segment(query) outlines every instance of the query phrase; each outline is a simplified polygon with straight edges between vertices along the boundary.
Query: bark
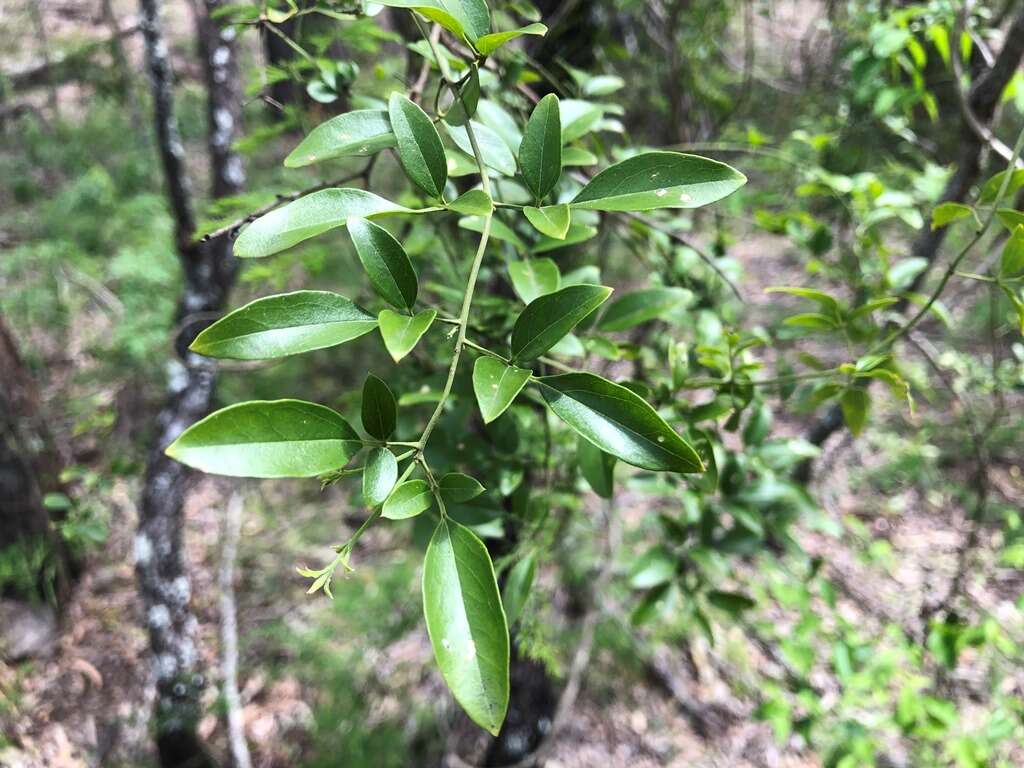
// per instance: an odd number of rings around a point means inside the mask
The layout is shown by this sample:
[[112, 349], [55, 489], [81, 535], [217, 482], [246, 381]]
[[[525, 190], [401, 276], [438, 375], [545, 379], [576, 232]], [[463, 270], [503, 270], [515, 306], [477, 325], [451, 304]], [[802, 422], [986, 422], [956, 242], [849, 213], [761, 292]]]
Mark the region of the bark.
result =
[[[990, 68], [977, 78], [967, 97], [967, 106], [982, 126], [990, 127], [1003, 92], [1024, 58], [1024, 12], [1020, 12], [1008, 29], [1003, 47]], [[966, 202], [971, 190], [980, 181], [985, 143], [965, 118], [961, 126], [958, 158], [955, 172], [947, 184], [937, 204], [948, 202]], [[917, 291], [932, 266], [937, 262], [940, 250], [949, 227], [930, 229], [930, 216], [926, 216], [924, 225], [912, 244], [911, 257], [924, 259], [929, 265], [915, 279], [909, 290]], [[844, 424], [840, 406], [835, 403], [813, 426], [808, 437], [813, 444], [820, 446]], [[798, 466], [793, 476], [798, 482], [808, 483], [812, 475], [813, 464], [809, 459]]]
[[[18, 351], [15, 341], [0, 317], [0, 419], [0, 557], [25, 559], [27, 583], [3, 585], [5, 597], [56, 599], [58, 605], [67, 597], [73, 573], [73, 565], [64, 542], [54, 528], [50, 513], [42, 504], [45, 493], [62, 491], [59, 475], [62, 463], [40, 412], [36, 386]], [[40, 561], [27, 555], [42, 546], [43, 557]]]
[[[146, 467], [135, 553], [137, 575], [145, 607], [156, 676], [156, 737], [161, 766], [165, 768], [214, 766], [196, 734], [202, 690], [206, 686], [195, 643], [196, 621], [190, 609], [190, 583], [183, 559], [183, 507], [191, 471], [165, 456], [163, 451], [181, 432], [212, 409], [217, 370], [210, 361], [188, 352], [189, 343], [222, 311], [237, 270], [228, 236], [196, 242], [191, 188], [185, 169], [184, 151], [174, 113], [171, 65], [160, 21], [161, 0], [140, 0], [147, 66], [152, 90], [156, 138], [170, 204], [175, 219], [177, 248], [185, 283], [178, 307], [179, 333], [175, 341], [176, 359], [170, 363], [170, 392], [156, 420], [156, 435]], [[214, 195], [236, 194], [245, 182], [242, 165], [230, 148], [238, 126], [239, 91], [232, 30], [220, 27], [211, 15], [218, 1], [208, 0], [197, 12], [208, 98], [211, 185]]]

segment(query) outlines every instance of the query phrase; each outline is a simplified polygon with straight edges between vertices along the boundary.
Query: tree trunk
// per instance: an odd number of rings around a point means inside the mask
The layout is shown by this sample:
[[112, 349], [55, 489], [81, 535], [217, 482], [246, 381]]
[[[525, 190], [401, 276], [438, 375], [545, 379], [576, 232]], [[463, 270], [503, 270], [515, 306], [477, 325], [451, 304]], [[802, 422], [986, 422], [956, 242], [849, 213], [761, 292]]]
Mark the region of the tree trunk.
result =
[[39, 400], [35, 384], [20, 356], [14, 339], [0, 317], [0, 420], [0, 556], [10, 565], [17, 564], [22, 575], [16, 583], [0, 584], [4, 597], [16, 597], [30, 600], [47, 599], [60, 604], [68, 595], [73, 568], [68, 552], [43, 501], [45, 494], [62, 491], [59, 476], [62, 463], [39, 411]]
[[[185, 283], [178, 307], [179, 334], [175, 341], [176, 360], [172, 360], [169, 397], [156, 420], [157, 433], [146, 466], [138, 532], [135, 543], [136, 568], [146, 612], [157, 685], [156, 718], [157, 747], [162, 768], [198, 768], [215, 765], [197, 736], [201, 694], [205, 684], [194, 639], [196, 621], [190, 609], [190, 583], [182, 557], [183, 507], [191, 471], [163, 455], [164, 448], [186, 428], [211, 410], [217, 372], [212, 362], [187, 351], [190, 343], [223, 309], [237, 270], [227, 235], [196, 243], [191, 189], [184, 165], [184, 153], [173, 109], [172, 72], [160, 20], [161, 0], [140, 0], [147, 63], [153, 96], [156, 135], [170, 203], [176, 226], [176, 243]], [[215, 196], [237, 194], [244, 183], [244, 172], [239, 158], [231, 150], [241, 114], [233, 29], [220, 27], [212, 15], [219, 2], [208, 0], [196, 12], [208, 97], [211, 186]]]

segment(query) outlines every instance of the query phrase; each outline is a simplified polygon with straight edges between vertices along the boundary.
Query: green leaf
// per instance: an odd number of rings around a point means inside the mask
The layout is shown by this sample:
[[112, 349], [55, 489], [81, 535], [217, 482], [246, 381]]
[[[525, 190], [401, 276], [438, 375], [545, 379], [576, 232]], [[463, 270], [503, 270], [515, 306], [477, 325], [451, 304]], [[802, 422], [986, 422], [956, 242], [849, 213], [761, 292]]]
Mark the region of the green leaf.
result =
[[391, 451], [383, 447], [371, 449], [363, 471], [363, 496], [366, 503], [369, 507], [374, 508], [384, 503], [389, 497], [394, 487], [398, 477], [398, 464], [396, 458]]
[[803, 313], [790, 316], [783, 320], [783, 324], [789, 326], [807, 328], [817, 330], [833, 330], [839, 327], [837, 321], [831, 317], [818, 313]]
[[502, 138], [508, 148], [513, 152], [517, 151], [523, 137], [517, 121], [505, 109], [495, 102], [484, 99], [478, 104], [478, 114], [481, 122], [491, 129]]
[[538, 231], [547, 236], [559, 240], [564, 240], [569, 230], [571, 222], [571, 212], [567, 203], [558, 205], [546, 206], [540, 208], [527, 206], [522, 210], [527, 219]]
[[581, 473], [594, 492], [599, 496], [607, 499], [612, 497], [614, 490], [614, 470], [616, 458], [600, 449], [588, 440], [580, 435], [577, 446], [577, 459]]
[[415, 303], [418, 291], [417, 275], [409, 258], [401, 244], [385, 228], [363, 219], [349, 219], [347, 226], [357, 253], [375, 290], [384, 300], [397, 307], [411, 310]]
[[457, 88], [452, 86], [447, 86], [447, 91], [452, 97], [452, 102], [444, 118], [445, 122], [451, 125], [463, 125], [475, 115], [480, 96], [479, 70], [474, 67]]
[[604, 111], [599, 105], [580, 100], [569, 99], [560, 101], [560, 116], [562, 127], [562, 141], [567, 144], [583, 136], [595, 128], [603, 117]]
[[589, 225], [577, 224], [571, 224], [564, 240], [559, 240], [552, 238], [546, 238], [542, 240], [532, 248], [534, 254], [544, 253], [585, 242], [595, 237], [598, 233], [597, 228]]
[[491, 560], [484, 545], [471, 531], [451, 520], [441, 520], [429, 543], [424, 563], [423, 582], [424, 611], [429, 635], [440, 670], [455, 698], [473, 721], [494, 735], [498, 734], [507, 710], [509, 694], [509, 644], [507, 622], [501, 603]]
[[342, 295], [324, 291], [298, 291], [258, 299], [230, 313], [202, 331], [189, 347], [192, 351], [209, 357], [245, 360], [270, 359], [333, 346], [355, 339], [373, 330], [378, 321]]
[[1011, 232], [1019, 225], [1024, 225], [1024, 212], [1022, 212], [1007, 208], [997, 210], [997, 215], [1001, 223]]
[[934, 230], [944, 227], [953, 222], [963, 218], [971, 216], [974, 212], [970, 206], [954, 202], [945, 202], [938, 205], [933, 209], [932, 214], [931, 228]]
[[644, 211], [659, 208], [694, 208], [709, 204], [727, 196], [746, 183], [746, 177], [726, 164], [698, 156], [671, 152], [649, 152], [625, 160], [598, 173], [577, 195], [571, 203], [571, 207], [607, 211]]
[[588, 150], [579, 147], [571, 146], [569, 147], [564, 147], [562, 151], [562, 163], [563, 167], [575, 167], [596, 165], [599, 161], [598, 157]]
[[860, 435], [867, 421], [870, 402], [870, 397], [868, 392], [865, 388], [853, 387], [846, 390], [840, 399], [840, 403], [845, 422], [854, 436]]
[[678, 559], [666, 548], [659, 546], [646, 552], [638, 558], [631, 570], [629, 582], [631, 587], [635, 589], [648, 589], [668, 583], [675, 579], [678, 567]]
[[387, 440], [393, 433], [396, 427], [397, 419], [397, 404], [394, 396], [387, 383], [370, 372], [365, 379], [362, 391], [361, 420], [364, 428], [369, 435], [380, 440]]
[[324, 406], [299, 400], [253, 401], [232, 405], [213, 413], [185, 430], [165, 451], [168, 456], [182, 463], [205, 472], [229, 476], [265, 478], [312, 477], [343, 467], [363, 445], [357, 434], [341, 415]]
[[508, 266], [510, 276], [515, 290], [524, 303], [528, 304], [540, 296], [548, 294], [558, 290], [560, 283], [560, 273], [556, 263], [552, 260], [547, 258], [537, 258], [520, 261], [510, 262]]
[[693, 299], [693, 294], [686, 289], [675, 287], [659, 287], [632, 292], [620, 297], [610, 305], [602, 316], [598, 328], [603, 331], [613, 332], [626, 330], [640, 324], [663, 316], [677, 308], [689, 304]]
[[279, 208], [257, 219], [243, 229], [234, 245], [234, 255], [243, 258], [256, 258], [268, 256], [286, 249], [315, 236], [344, 225], [350, 217], [366, 218], [394, 213], [407, 213], [411, 210], [364, 190], [344, 188], [333, 188], [312, 193]]
[[409, 177], [429, 195], [436, 198], [441, 197], [447, 178], [447, 162], [440, 137], [431, 120], [421, 108], [402, 94], [392, 93], [389, 100], [388, 112], [397, 143], [399, 158]]
[[476, 479], [463, 473], [454, 472], [445, 474], [438, 482], [438, 488], [443, 500], [449, 504], [457, 504], [466, 502], [482, 494], [485, 490], [484, 486]]
[[484, 423], [490, 423], [500, 416], [511, 404], [530, 378], [532, 371], [508, 365], [497, 359], [487, 356], [481, 356], [475, 361], [472, 380], [474, 389]]
[[477, 189], [473, 189], [468, 191], [446, 206], [451, 210], [469, 216], [485, 216], [494, 210], [493, 202], [489, 195], [481, 190]]
[[1024, 225], [1019, 225], [1013, 231], [1005, 245], [1001, 255], [1000, 270], [1000, 276], [1006, 278], [1012, 278], [1024, 271]]
[[[486, 126], [476, 121], [470, 121], [485, 164], [489, 167], [506, 176], [514, 176], [516, 172], [516, 161], [511, 151], [499, 135]], [[448, 125], [447, 130], [456, 146], [470, 157], [475, 157], [471, 141], [466, 128], [462, 126], [454, 126]]]
[[369, 156], [383, 149], [395, 146], [396, 142], [386, 110], [368, 109], [354, 111], [334, 117], [315, 127], [306, 137], [285, 159], [284, 166], [292, 168], [301, 167], [325, 160], [349, 156]]
[[707, 593], [708, 602], [715, 607], [728, 613], [733, 616], [737, 616], [743, 612], [756, 607], [756, 602], [748, 596], [741, 593], [718, 590], [712, 590]]
[[409, 354], [432, 323], [436, 315], [436, 311], [431, 309], [423, 311], [413, 316], [404, 315], [388, 310], [382, 310], [378, 317], [381, 333], [385, 346], [395, 362], [399, 362], [402, 358]]
[[765, 289], [765, 293], [784, 293], [809, 300], [818, 304], [832, 317], [836, 319], [840, 318], [842, 314], [842, 307], [838, 300], [830, 295], [819, 290], [801, 287], [791, 287], [773, 286]]
[[519, 561], [508, 573], [502, 594], [502, 601], [509, 626], [513, 625], [521, 614], [529, 596], [535, 577], [537, 561], [536, 554], [532, 552]]
[[612, 292], [611, 288], [593, 285], [574, 285], [537, 298], [524, 309], [514, 324], [511, 340], [512, 361], [531, 360], [542, 355], [606, 300]]
[[608, 95], [617, 91], [625, 87], [625, 82], [621, 77], [614, 75], [599, 75], [590, 78], [583, 84], [583, 92], [585, 96], [599, 97]]
[[432, 506], [434, 498], [427, 481], [416, 479], [403, 482], [393, 490], [384, 503], [381, 513], [383, 517], [394, 520], [406, 519], [420, 515]]
[[590, 373], [571, 373], [538, 378], [542, 393], [550, 408], [573, 429], [601, 449], [629, 464], [650, 470], [689, 473], [704, 472], [704, 466], [695, 449], [674, 431], [645, 400], [629, 389]]
[[459, 37], [467, 39], [471, 43], [490, 32], [490, 16], [485, 0], [374, 0], [377, 4], [390, 7], [403, 8], [414, 10], [430, 20], [435, 22]]
[[533, 23], [519, 29], [502, 32], [490, 33], [479, 38], [476, 42], [476, 48], [479, 53], [486, 56], [492, 53], [497, 49], [512, 40], [525, 35], [533, 35], [542, 36], [546, 34], [548, 28], [542, 23]]
[[[996, 199], [1010, 171], [1006, 170], [996, 174], [983, 185], [980, 193], [979, 200], [982, 204], [999, 203]], [[1007, 187], [1002, 199], [1012, 199], [1018, 190], [1024, 186], [1024, 169], [1015, 169], [1007, 182]]]
[[[526, 245], [511, 228], [495, 216], [491, 219], [490, 239], [510, 243], [518, 250], [526, 250]], [[458, 227], [482, 234], [484, 226], [484, 218], [479, 216], [469, 216], [461, 218], [458, 222]]]
[[558, 98], [553, 94], [548, 94], [537, 103], [526, 125], [518, 153], [519, 164], [524, 181], [537, 200], [543, 199], [553, 188], [557, 182], [561, 173], [561, 160], [562, 140]]

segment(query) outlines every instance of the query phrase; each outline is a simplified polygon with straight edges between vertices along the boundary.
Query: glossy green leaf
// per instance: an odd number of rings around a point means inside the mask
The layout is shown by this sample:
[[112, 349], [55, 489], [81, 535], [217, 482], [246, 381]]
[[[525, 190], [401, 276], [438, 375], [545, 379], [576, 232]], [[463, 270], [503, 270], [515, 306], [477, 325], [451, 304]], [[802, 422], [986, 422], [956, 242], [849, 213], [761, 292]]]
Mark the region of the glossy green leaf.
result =
[[1024, 225], [1018, 225], [1014, 230], [1004, 246], [1001, 256], [1000, 269], [1000, 275], [1005, 278], [1014, 278], [1024, 271]]
[[457, 36], [473, 42], [490, 32], [490, 16], [485, 0], [374, 0], [377, 4], [390, 7], [410, 9], [437, 23]]
[[506, 614], [508, 625], [513, 625], [521, 614], [529, 596], [535, 577], [537, 561], [536, 554], [532, 552], [519, 561], [508, 573], [502, 594], [502, 601]]
[[388, 105], [388, 113], [397, 144], [399, 158], [410, 179], [432, 197], [441, 197], [447, 178], [447, 161], [441, 139], [431, 120], [420, 107], [402, 94], [392, 92]]
[[433, 495], [427, 482], [419, 479], [404, 481], [394, 489], [383, 504], [382, 516], [389, 519], [398, 520], [411, 518], [421, 514], [432, 506], [434, 499]]
[[478, 52], [485, 56], [490, 54], [511, 40], [527, 35], [544, 36], [548, 28], [542, 23], [532, 23], [524, 27], [514, 30], [490, 33], [479, 38], [476, 42], [476, 48]]
[[397, 422], [397, 404], [394, 396], [387, 383], [370, 372], [365, 379], [362, 391], [361, 418], [362, 424], [367, 433], [380, 440], [387, 440], [394, 432]]
[[[511, 151], [501, 137], [488, 127], [474, 120], [471, 124], [485, 164], [490, 168], [506, 176], [513, 176], [516, 172], [516, 161]], [[462, 126], [454, 126], [449, 125], [446, 129], [457, 147], [471, 158], [475, 157], [471, 141], [466, 128]]]
[[374, 508], [388, 500], [398, 478], [398, 464], [396, 458], [391, 451], [383, 447], [373, 448], [369, 453], [363, 471], [363, 484], [362, 488], [364, 500], [369, 507]]
[[610, 304], [602, 316], [598, 328], [603, 331], [613, 332], [626, 330], [645, 322], [662, 317], [676, 309], [688, 305], [694, 298], [692, 293], [686, 289], [675, 287], [660, 287], [635, 291], [620, 297]]
[[484, 423], [491, 423], [507, 409], [532, 375], [530, 370], [508, 365], [497, 359], [487, 356], [481, 356], [475, 361], [472, 379], [474, 390]]
[[518, 153], [519, 164], [524, 181], [537, 200], [544, 198], [554, 187], [561, 174], [561, 162], [562, 140], [558, 98], [553, 94], [548, 94], [537, 103], [526, 125]]
[[568, 204], [545, 206], [540, 208], [528, 206], [523, 209], [524, 214], [529, 222], [540, 232], [549, 237], [559, 240], [564, 240], [569, 230], [571, 222], [571, 212]]
[[439, 491], [446, 504], [458, 504], [466, 502], [482, 494], [485, 490], [484, 486], [476, 479], [468, 475], [457, 472], [452, 472], [444, 475], [438, 482]]
[[724, 163], [694, 155], [660, 151], [641, 154], [618, 163], [598, 173], [577, 195], [571, 203], [571, 207], [607, 211], [642, 211], [660, 208], [695, 208], [712, 203], [732, 193], [746, 182], [745, 176]]
[[594, 492], [602, 498], [611, 498], [614, 491], [614, 469], [616, 461], [615, 457], [603, 451], [581, 435], [578, 440], [577, 451], [577, 459], [581, 473]]
[[348, 230], [358, 255], [376, 292], [386, 301], [397, 307], [411, 310], [415, 303], [418, 291], [417, 275], [411, 261], [402, 246], [385, 228], [363, 219], [348, 219]]
[[524, 303], [528, 304], [540, 296], [552, 293], [560, 288], [560, 272], [557, 265], [553, 260], [546, 258], [536, 258], [520, 261], [510, 262], [508, 266], [509, 272], [515, 291]]
[[229, 406], [213, 413], [185, 430], [166, 450], [167, 455], [182, 463], [205, 472], [229, 476], [262, 478], [311, 477], [343, 467], [362, 446], [357, 434], [341, 415], [324, 406], [299, 400], [252, 401]]
[[479, 69], [473, 68], [470, 72], [459, 84], [457, 88], [451, 86], [447, 89], [452, 101], [444, 118], [445, 122], [451, 125], [461, 126], [468, 122], [475, 114], [480, 97]]
[[404, 315], [388, 310], [382, 310], [378, 318], [381, 333], [385, 346], [396, 363], [409, 354], [432, 323], [436, 315], [436, 310], [425, 310], [413, 316]]
[[395, 146], [396, 142], [386, 110], [368, 109], [354, 111], [339, 115], [318, 125], [306, 137], [285, 159], [284, 166], [293, 168], [305, 166], [328, 159], [350, 156], [369, 156], [383, 149]]
[[377, 320], [342, 295], [324, 291], [299, 291], [258, 299], [230, 313], [202, 331], [189, 347], [192, 351], [209, 357], [245, 360], [270, 359], [338, 345], [368, 333], [377, 326]]
[[479, 102], [477, 115], [480, 121], [495, 132], [512, 152], [517, 152], [522, 139], [522, 135], [518, 122], [504, 108], [495, 102], [484, 99]]
[[366, 218], [393, 213], [410, 212], [406, 208], [364, 190], [344, 188], [333, 188], [312, 193], [279, 208], [257, 219], [243, 229], [234, 244], [234, 254], [241, 258], [255, 258], [268, 256], [291, 247], [305, 240], [346, 224], [350, 217]]
[[477, 189], [473, 189], [468, 191], [446, 206], [451, 210], [469, 216], [485, 216], [494, 210], [493, 202], [489, 195], [481, 190]]
[[511, 340], [512, 361], [532, 360], [542, 355], [606, 300], [612, 292], [611, 288], [593, 285], [576, 285], [563, 288], [556, 292], [539, 297], [529, 304], [522, 312], [514, 325]]
[[509, 647], [508, 630], [490, 557], [484, 545], [471, 531], [451, 520], [441, 520], [429, 543], [424, 563], [423, 582], [424, 613], [436, 660], [444, 678], [455, 698], [473, 721], [496, 736], [507, 712], [509, 693]]
[[538, 378], [542, 393], [550, 408], [572, 428], [599, 448], [629, 464], [651, 470], [687, 473], [704, 472], [704, 466], [695, 449], [674, 431], [647, 402], [631, 390], [590, 373], [571, 373]]

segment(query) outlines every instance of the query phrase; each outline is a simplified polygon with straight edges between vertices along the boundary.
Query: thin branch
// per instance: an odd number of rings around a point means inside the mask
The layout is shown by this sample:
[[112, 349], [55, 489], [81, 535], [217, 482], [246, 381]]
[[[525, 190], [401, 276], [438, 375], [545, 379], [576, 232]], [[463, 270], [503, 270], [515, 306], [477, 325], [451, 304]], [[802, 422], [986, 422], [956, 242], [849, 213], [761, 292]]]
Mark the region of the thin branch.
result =
[[228, 234], [232, 235], [239, 229], [246, 224], [286, 204], [294, 201], [304, 196], [315, 192], [345, 184], [361, 178], [366, 179], [372, 169], [373, 158], [362, 170], [294, 192], [278, 195], [275, 201], [251, 212], [245, 216], [230, 223], [203, 235], [198, 242], [206, 242]]

